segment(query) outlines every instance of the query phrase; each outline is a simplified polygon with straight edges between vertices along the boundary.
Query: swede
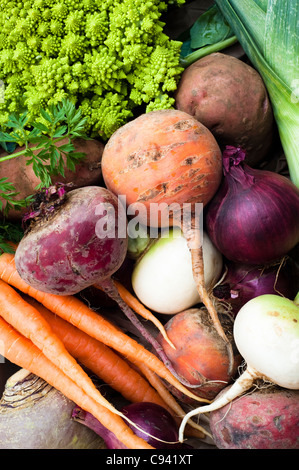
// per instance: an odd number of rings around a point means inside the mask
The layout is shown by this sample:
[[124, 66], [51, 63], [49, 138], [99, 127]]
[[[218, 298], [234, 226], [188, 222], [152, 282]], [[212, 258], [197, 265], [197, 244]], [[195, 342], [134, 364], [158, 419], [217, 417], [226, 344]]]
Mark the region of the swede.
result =
[[[143, 114], [120, 128], [112, 135], [105, 147], [102, 158], [102, 172], [106, 187], [115, 194], [125, 196], [127, 206], [138, 210], [140, 223], [153, 227], [164, 227], [177, 226], [181, 227], [191, 253], [193, 274], [199, 295], [210, 314], [218, 334], [225, 340], [231, 355], [230, 370], [234, 359], [231, 346], [225, 335], [217, 314], [214, 304], [205, 287], [201, 232], [201, 220], [202, 210], [212, 199], [220, 185], [222, 172], [222, 156], [218, 143], [210, 131], [192, 116], [182, 111], [171, 109], [162, 109]], [[185, 217], [186, 205], [190, 208], [189, 216]]]
[[[224, 341], [218, 334], [214, 327], [209, 314], [204, 307], [198, 308], [194, 307], [173, 315], [165, 325], [165, 329], [168, 337], [174, 345], [175, 349], [171, 348], [160, 334], [157, 337], [173, 366], [179, 375], [196, 387], [192, 389], [193, 393], [197, 394], [202, 398], [213, 400], [219, 392], [233, 380], [237, 373], [242, 360], [240, 355], [236, 348], [232, 338], [233, 326], [233, 320], [228, 314], [219, 314], [219, 318], [227, 337], [232, 344], [234, 356], [234, 360], [232, 373], [228, 375], [228, 366], [230, 358]], [[175, 390], [171, 390], [183, 403], [196, 405], [195, 400], [180, 394]]]
[[103, 439], [91, 430], [83, 427], [71, 419], [72, 410], [75, 404], [43, 380], [23, 369], [19, 369], [16, 373], [7, 380], [6, 385], [0, 404], [0, 449], [106, 449]]
[[224, 406], [251, 388], [258, 378], [288, 389], [299, 390], [299, 306], [291, 300], [277, 295], [265, 294], [250, 300], [240, 309], [235, 319], [233, 332], [236, 345], [241, 355], [246, 362], [246, 369], [238, 378], [229, 390], [224, 394], [218, 397], [209, 405], [196, 408], [188, 413], [182, 421], [179, 432], [179, 438], [182, 442], [184, 428], [189, 418], [200, 413], [211, 412]]
[[[174, 314], [180, 312], [201, 302], [193, 275], [191, 254], [190, 253], [187, 242], [181, 231], [177, 226], [171, 230], [167, 231], [158, 238], [154, 240], [146, 251], [136, 263], [132, 275], [132, 286], [135, 293], [142, 303], [154, 311], [165, 314]], [[214, 246], [205, 232], [203, 235], [203, 256], [205, 269], [204, 272], [205, 283], [208, 291], [213, 287], [214, 283], [218, 280], [222, 270], [222, 255]]]

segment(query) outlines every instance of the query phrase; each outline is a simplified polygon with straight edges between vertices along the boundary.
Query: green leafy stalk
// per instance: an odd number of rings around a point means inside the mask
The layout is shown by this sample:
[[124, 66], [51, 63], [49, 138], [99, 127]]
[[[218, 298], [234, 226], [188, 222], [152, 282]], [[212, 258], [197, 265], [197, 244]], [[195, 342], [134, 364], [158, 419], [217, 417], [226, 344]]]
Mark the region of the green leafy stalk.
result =
[[[12, 129], [11, 132], [0, 132], [0, 142], [20, 144], [25, 146], [25, 150], [9, 154], [0, 158], [0, 163], [4, 161], [22, 156], [27, 158], [26, 164], [31, 165], [36, 176], [40, 179], [40, 183], [36, 189], [44, 186], [48, 186], [52, 183], [51, 176], [58, 174], [64, 175], [65, 166], [74, 172], [76, 163], [86, 155], [81, 152], [76, 152], [72, 139], [79, 137], [89, 139], [85, 134], [84, 129], [86, 122], [86, 118], [82, 118], [80, 110], [76, 109], [74, 104], [67, 100], [63, 100], [60, 104], [51, 106], [46, 110], [41, 109], [41, 120], [31, 122], [26, 111], [22, 115], [12, 114], [5, 125], [6, 129]], [[60, 141], [67, 138], [67, 143], [63, 145], [59, 145]], [[14, 189], [10, 187], [11, 197]], [[66, 163], [63, 161], [66, 157]]]
[[[8, 152], [10, 145], [13, 149], [20, 144], [26, 148], [12, 153], [8, 153], [0, 158], [0, 163], [10, 159], [15, 159], [21, 156], [26, 157], [26, 164], [31, 166], [40, 183], [35, 189], [52, 185], [52, 175], [65, 175], [65, 167], [75, 172], [76, 162], [85, 157], [84, 153], [75, 151], [73, 139], [79, 138], [89, 139], [85, 134], [86, 118], [82, 118], [81, 111], [77, 110], [72, 102], [68, 100], [64, 100], [56, 106], [52, 105], [47, 110], [41, 109], [39, 120], [31, 121], [27, 111], [20, 115], [15, 113], [11, 115], [5, 125], [5, 130], [0, 131], [0, 145]], [[20, 210], [24, 207], [28, 207], [33, 198], [33, 194], [25, 199], [16, 199], [19, 193], [11, 182], [4, 176], [0, 181], [0, 209], [3, 219], [0, 225], [0, 251], [10, 252], [14, 251], [8, 241], [17, 243], [23, 235], [22, 227], [7, 221], [7, 215], [11, 209]], [[62, 145], [60, 141], [66, 139], [66, 143]]]
[[282, 145], [288, 165], [291, 180], [299, 188], [299, 108], [298, 79], [296, 75], [299, 69], [298, 62], [299, 58], [298, 49], [299, 45], [297, 24], [299, 11], [299, 0], [270, 0], [266, 3], [266, 0], [242, 0], [242, 2], [235, 0], [216, 0], [217, 5], [231, 26], [248, 57], [263, 78], [269, 94]]
[[185, 68], [201, 58], [209, 54], [220, 51], [238, 42], [237, 38], [234, 34], [230, 26], [218, 8], [215, 4], [203, 13], [197, 19], [190, 29], [182, 35], [187, 36], [187, 37], [182, 46], [181, 51], [180, 64]]
[[180, 64], [185, 68], [201, 58], [206, 56], [212, 53], [218, 52], [238, 42], [238, 40], [236, 36], [232, 36], [232, 37], [226, 39], [222, 41], [217, 42], [213, 44], [202, 47], [189, 54], [186, 58], [181, 58], [180, 60]]

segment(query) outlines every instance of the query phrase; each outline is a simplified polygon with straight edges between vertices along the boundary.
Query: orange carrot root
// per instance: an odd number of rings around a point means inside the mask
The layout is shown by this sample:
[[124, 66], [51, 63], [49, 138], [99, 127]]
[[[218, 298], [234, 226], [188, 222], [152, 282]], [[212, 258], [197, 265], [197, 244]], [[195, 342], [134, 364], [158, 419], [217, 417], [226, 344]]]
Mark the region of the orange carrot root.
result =
[[133, 432], [126, 424], [121, 417], [115, 414], [95, 401], [57, 367], [28, 339], [19, 333], [4, 320], [0, 316], [0, 340], [4, 346], [4, 356], [13, 363], [23, 368], [40, 377], [54, 387], [79, 406], [92, 414], [108, 429], [113, 432], [120, 441], [129, 448], [134, 449], [153, 449], [145, 441], [137, 436]]
[[24, 336], [32, 341], [43, 353], [50, 360], [66, 375], [77, 384], [88, 394], [95, 400], [115, 413], [119, 413], [102, 395], [97, 389], [89, 377], [83, 370], [73, 357], [69, 354], [61, 340], [54, 334], [46, 320], [42, 317], [38, 310], [28, 303], [8, 284], [0, 279], [0, 299], [1, 309], [0, 314], [2, 318]]
[[147, 401], [159, 404], [167, 408], [167, 405], [156, 390], [132, 367], [122, 357], [107, 346], [93, 338], [53, 313], [35, 300], [29, 297], [25, 300], [36, 308], [50, 325], [54, 333], [61, 339], [69, 353], [88, 369], [121, 394], [128, 400], [132, 402], [145, 402]]
[[186, 395], [198, 401], [209, 403], [209, 400], [199, 397], [191, 392], [176, 379], [161, 360], [133, 339], [118, 329], [99, 314], [93, 311], [79, 299], [73, 296], [61, 296], [45, 293], [33, 288], [21, 279], [15, 267], [13, 255], [6, 253], [0, 256], [0, 278], [6, 282], [32, 297], [42, 304], [47, 308], [89, 335], [126, 356], [133, 361], [136, 360], [143, 362], [158, 375]]

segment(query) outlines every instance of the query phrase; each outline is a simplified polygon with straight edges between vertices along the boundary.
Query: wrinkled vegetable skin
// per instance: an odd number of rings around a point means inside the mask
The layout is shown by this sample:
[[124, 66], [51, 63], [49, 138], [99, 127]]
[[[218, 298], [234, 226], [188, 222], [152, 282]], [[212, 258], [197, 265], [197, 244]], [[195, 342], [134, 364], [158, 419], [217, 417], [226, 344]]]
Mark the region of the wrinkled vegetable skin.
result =
[[[118, 195], [126, 194], [126, 204], [140, 203], [144, 205], [149, 216], [151, 203], [177, 204], [200, 202], [205, 205], [215, 193], [220, 183], [222, 175], [222, 164], [219, 146], [209, 130], [188, 114], [177, 110], [168, 110], [154, 111], [142, 115], [123, 126], [114, 133], [105, 146], [102, 158], [102, 172], [106, 186], [114, 193]], [[156, 225], [154, 220], [148, 220], [152, 225]], [[161, 216], [159, 223], [164, 224]]]
[[[73, 294], [109, 276], [120, 267], [125, 257], [127, 244], [127, 236], [119, 239], [115, 237], [103, 238], [97, 236], [96, 229], [100, 216], [95, 214], [97, 205], [105, 203], [117, 204], [117, 199], [105, 188], [89, 186], [70, 191], [67, 195], [66, 203], [62, 206], [46, 221], [37, 222], [22, 239], [16, 251], [15, 260], [17, 270], [25, 282], [39, 290], [55, 294]], [[117, 205], [116, 206], [116, 234], [117, 232]]]
[[[94, 140], [86, 140], [79, 138], [73, 141], [75, 151], [85, 153], [84, 159], [79, 161], [74, 172], [65, 167], [65, 178], [61, 175], [52, 175], [52, 183], [59, 182], [67, 183], [72, 182], [75, 187], [81, 187], [100, 184], [101, 178], [101, 169], [100, 164], [104, 146], [100, 141]], [[16, 198], [17, 200], [25, 198], [35, 193], [35, 189], [40, 182], [39, 178], [34, 173], [32, 165], [26, 165], [26, 157], [21, 156], [0, 163], [0, 178], [5, 177], [14, 185], [18, 194]], [[11, 209], [8, 214], [8, 218], [13, 221], [21, 220], [27, 209], [17, 210]], [[68, 143], [68, 138], [60, 141], [60, 145]], [[19, 147], [16, 152], [23, 150]], [[3, 150], [3, 156], [7, 154]], [[4, 208], [6, 202], [3, 200]]]
[[[271, 387], [268, 391], [267, 388], [257, 390], [240, 397], [224, 407], [210, 413], [210, 426], [213, 437], [218, 448], [223, 449], [299, 449], [299, 390], [288, 390], [277, 387]], [[221, 394], [225, 392], [224, 389]]]
[[266, 156], [272, 142], [273, 126], [273, 116], [272, 109], [265, 86], [260, 76], [253, 68], [237, 58], [221, 53], [213, 53], [195, 62], [184, 70], [175, 95], [176, 102], [175, 107], [192, 115], [212, 132], [221, 147], [227, 145], [240, 146], [247, 151], [247, 162], [253, 165], [257, 164]]

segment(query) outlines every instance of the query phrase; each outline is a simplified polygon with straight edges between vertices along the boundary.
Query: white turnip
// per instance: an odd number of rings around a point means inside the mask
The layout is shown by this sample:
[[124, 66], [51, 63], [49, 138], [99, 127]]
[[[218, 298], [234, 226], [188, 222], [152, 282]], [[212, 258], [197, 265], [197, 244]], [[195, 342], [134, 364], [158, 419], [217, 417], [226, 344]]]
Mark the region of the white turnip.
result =
[[[180, 312], [201, 302], [193, 276], [191, 255], [185, 238], [179, 228], [175, 227], [153, 241], [145, 252], [136, 263], [132, 275], [132, 285], [135, 293], [142, 303], [154, 311], [165, 314], [174, 314]], [[205, 269], [204, 276], [207, 290], [210, 290], [219, 278], [222, 268], [222, 256], [218, 250], [213, 245], [205, 232], [203, 235], [203, 256]]]

